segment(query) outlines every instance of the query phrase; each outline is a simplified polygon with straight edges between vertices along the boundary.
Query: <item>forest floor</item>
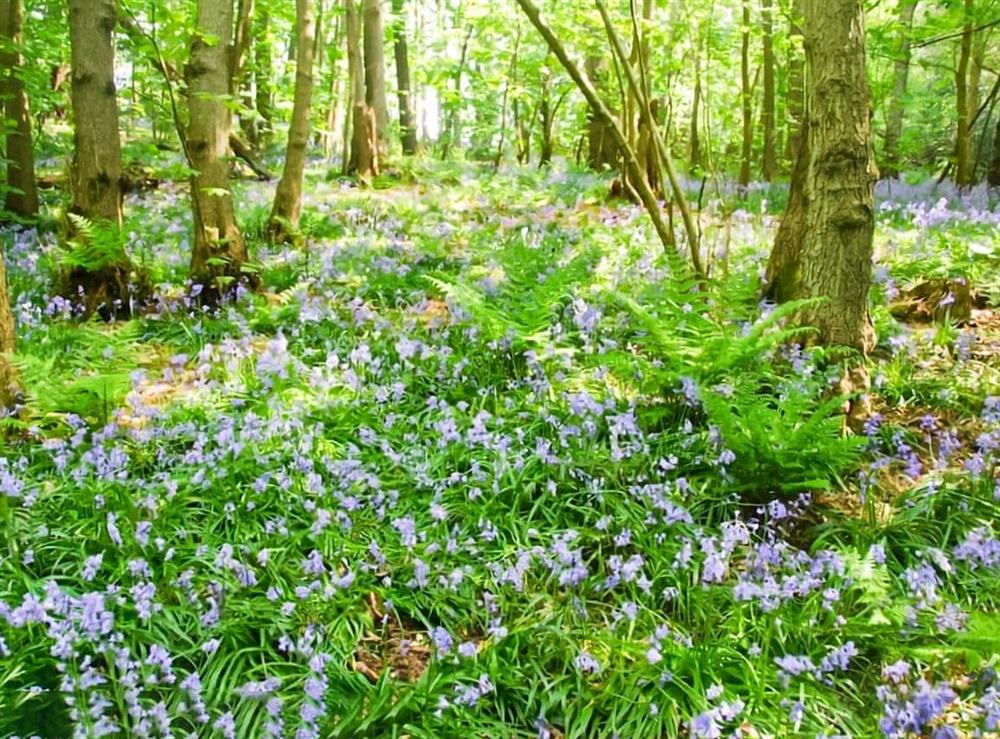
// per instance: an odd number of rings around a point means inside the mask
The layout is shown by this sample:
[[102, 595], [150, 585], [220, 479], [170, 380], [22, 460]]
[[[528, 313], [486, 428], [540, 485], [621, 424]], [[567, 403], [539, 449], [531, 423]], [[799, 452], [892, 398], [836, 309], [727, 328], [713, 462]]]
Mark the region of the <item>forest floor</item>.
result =
[[[997, 537], [1000, 394], [1000, 208], [980, 192], [961, 197], [919, 184], [881, 193], [872, 315], [880, 343], [870, 359], [875, 414], [859, 434], [844, 433], [829, 355], [798, 348], [784, 308], [759, 303], [760, 277], [784, 194], [757, 188], [744, 201], [708, 186], [701, 219], [715, 279], [699, 291], [681, 255], [663, 255], [640, 209], [605, 200], [605, 180], [570, 170], [502, 172], [457, 165], [429, 167], [366, 191], [312, 169], [300, 245], [270, 249], [261, 243], [272, 186], [241, 183], [236, 201], [265, 289], [207, 313], [185, 298], [189, 218], [185, 187], [169, 183], [129, 199], [126, 248], [157, 286], [158, 303], [115, 325], [77, 321], [42, 279], [60, 254], [52, 230], [3, 232], [19, 327], [19, 363], [28, 411], [4, 422], [10, 434], [0, 473], [0, 735], [60, 736], [116, 730], [125, 735], [416, 737], [929, 736], [990, 735], [1000, 720], [1000, 542]], [[896, 320], [905, 289], [936, 279], [945, 289]], [[950, 312], [973, 303], [969, 322]]]

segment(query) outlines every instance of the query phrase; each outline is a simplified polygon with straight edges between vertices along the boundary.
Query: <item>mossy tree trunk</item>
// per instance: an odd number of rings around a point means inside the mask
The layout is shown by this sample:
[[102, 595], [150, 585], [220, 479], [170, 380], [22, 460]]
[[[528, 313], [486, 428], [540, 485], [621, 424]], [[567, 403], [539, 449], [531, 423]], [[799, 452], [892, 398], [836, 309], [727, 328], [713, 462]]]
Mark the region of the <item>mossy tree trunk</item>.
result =
[[247, 250], [237, 222], [229, 182], [230, 163], [228, 159], [231, 113], [228, 103], [231, 86], [230, 75], [234, 17], [232, 0], [198, 0], [195, 27], [192, 37], [189, 62], [185, 70], [188, 87], [189, 123], [187, 133], [187, 150], [195, 173], [190, 180], [194, 226], [194, 244], [190, 272], [193, 288], [202, 302], [211, 304], [234, 289], [239, 282], [256, 283], [242, 268], [248, 260]]
[[285, 165], [277, 187], [268, 229], [268, 238], [273, 241], [287, 241], [298, 227], [301, 214], [303, 180], [306, 156], [309, 144], [310, 120], [313, 86], [313, 67], [316, 48], [316, 28], [312, 0], [296, 0], [298, 51], [296, 62], [296, 76], [292, 117], [289, 129]]
[[6, 136], [6, 184], [8, 188], [3, 205], [4, 209], [21, 218], [32, 218], [37, 215], [39, 202], [34, 167], [32, 128], [28, 99], [20, 72], [23, 61], [19, 50], [23, 17], [23, 0], [0, 0], [0, 117], [5, 117], [12, 125]]

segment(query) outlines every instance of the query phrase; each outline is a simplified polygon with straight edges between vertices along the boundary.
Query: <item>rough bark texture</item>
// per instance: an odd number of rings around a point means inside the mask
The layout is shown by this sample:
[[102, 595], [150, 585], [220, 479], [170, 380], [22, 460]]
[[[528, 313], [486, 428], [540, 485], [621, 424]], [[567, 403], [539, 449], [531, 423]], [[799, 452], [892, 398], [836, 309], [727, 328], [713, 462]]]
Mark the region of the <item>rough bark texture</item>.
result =
[[818, 330], [816, 338], [822, 344], [843, 346], [866, 352], [873, 336], [868, 315], [868, 304], [874, 223], [874, 183], [877, 177], [870, 126], [870, 95], [865, 67], [864, 16], [862, 0], [806, 0], [805, 42], [809, 72], [807, 143], [804, 150], [808, 165], [798, 185], [804, 196], [799, 213], [786, 213], [786, 233], [801, 234], [801, 259], [790, 262], [797, 268], [794, 274], [776, 275], [778, 282], [788, 286], [786, 297], [823, 297], [826, 301], [805, 311], [802, 320]]
[[226, 101], [230, 88], [230, 54], [233, 30], [233, 8], [231, 0], [198, 0], [195, 30], [192, 36], [190, 59], [185, 71], [189, 89], [189, 124], [187, 134], [188, 153], [196, 173], [191, 180], [192, 202], [194, 221], [194, 246], [190, 271], [192, 283], [201, 286], [199, 296], [204, 302], [211, 303], [233, 290], [238, 282], [251, 282], [241, 268], [249, 257], [237, 223], [229, 183], [230, 164], [227, 160], [231, 117]]
[[906, 93], [911, 55], [911, 41], [910, 37], [917, 0], [900, 0], [899, 15], [900, 40], [894, 67], [894, 75], [893, 90], [888, 111], [881, 170], [885, 178], [898, 178], [900, 169], [899, 150], [904, 118]]
[[393, 0], [394, 28], [394, 52], [397, 80], [397, 91], [402, 150], [405, 155], [414, 155], [417, 151], [417, 143], [416, 120], [409, 63], [406, 16], [404, 9], [404, 0]]
[[298, 49], [294, 98], [292, 117], [289, 129], [285, 165], [277, 187], [271, 217], [268, 226], [268, 237], [273, 241], [288, 241], [291, 232], [297, 230], [301, 213], [303, 180], [306, 156], [309, 144], [310, 120], [313, 86], [313, 68], [316, 45], [316, 28], [312, 0], [296, 0]]
[[[23, 14], [23, 0], [0, 0], [0, 117], [5, 116], [13, 125], [6, 138], [6, 184], [9, 189], [5, 195], [4, 209], [22, 218], [31, 218], [38, 214], [38, 192], [35, 179], [32, 140], [32, 129], [28, 98], [19, 72], [22, 62], [18, 47], [20, 43]], [[2, 50], [6, 45], [10, 47], [10, 51]]]
[[69, 7], [72, 71], [72, 104], [74, 116], [74, 155], [71, 169], [72, 211], [89, 219], [105, 219], [120, 225], [122, 220], [121, 155], [118, 124], [118, 112], [114, 79], [114, 53], [112, 37], [116, 22], [115, 0], [70, 0]]
[[[71, 212], [93, 222], [107, 222], [115, 226], [122, 226], [123, 176], [114, 72], [113, 34], [116, 22], [115, 0], [71, 0], [69, 7], [71, 54], [71, 96], [74, 124], [74, 154], [70, 169]], [[84, 315], [89, 316], [98, 311], [105, 320], [130, 314], [133, 296], [132, 266], [124, 249], [112, 244], [105, 244], [107, 251], [101, 258], [99, 266], [77, 266], [64, 270], [57, 286], [58, 293], [72, 301], [81, 303]], [[87, 240], [86, 229], [78, 229], [70, 222], [71, 237], [78, 242]]]
[[363, 0], [364, 67], [365, 75], [365, 101], [372, 110], [375, 118], [375, 130], [379, 160], [384, 161], [388, 153], [389, 139], [389, 120], [385, 76], [384, 35], [382, 0]]
[[762, 178], [770, 183], [777, 173], [775, 114], [775, 61], [773, 47], [773, 7], [772, 0], [763, 0], [761, 5], [763, 38], [763, 100], [762, 113], [763, 143]]
[[348, 166], [348, 172], [355, 173], [364, 180], [378, 174], [379, 163], [376, 141], [376, 120], [374, 112], [366, 101], [364, 66], [361, 48], [361, 21], [359, 9], [354, 0], [345, 0], [346, 33], [349, 75], [351, 82], [351, 112], [352, 122], [351, 151]]
[[955, 184], [960, 187], [969, 187], [973, 180], [973, 158], [972, 154], [971, 117], [975, 111], [970, 109], [971, 97], [969, 91], [969, 65], [971, 56], [974, 30], [973, 21], [973, 0], [964, 0], [965, 18], [961, 38], [959, 59], [955, 74], [956, 86], [956, 109], [957, 119], [956, 133]]
[[751, 176], [751, 163], [753, 138], [752, 119], [752, 100], [749, 57], [750, 33], [750, 9], [749, 0], [742, 0], [741, 64], [741, 87], [742, 133], [741, 161], [738, 180], [740, 186], [745, 189], [749, 184]]
[[801, 297], [801, 269], [802, 248], [806, 226], [806, 185], [809, 168], [808, 133], [808, 120], [804, 119], [799, 130], [803, 140], [797, 148], [797, 156], [792, 173], [788, 202], [777, 232], [766, 270], [766, 297], [779, 303]]

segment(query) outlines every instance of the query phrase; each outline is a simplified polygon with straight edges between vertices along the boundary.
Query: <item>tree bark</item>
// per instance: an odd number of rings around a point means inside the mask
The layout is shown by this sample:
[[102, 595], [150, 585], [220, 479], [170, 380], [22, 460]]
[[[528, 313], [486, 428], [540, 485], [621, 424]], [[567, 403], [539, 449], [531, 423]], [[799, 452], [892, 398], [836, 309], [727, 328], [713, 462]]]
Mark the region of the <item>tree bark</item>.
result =
[[289, 129], [285, 165], [277, 187], [270, 220], [267, 231], [269, 239], [275, 243], [289, 240], [293, 231], [297, 230], [301, 214], [303, 180], [306, 156], [309, 144], [310, 120], [313, 86], [313, 68], [316, 45], [316, 29], [312, 0], [296, 0], [296, 17], [298, 54], [296, 61], [296, 76], [292, 117]]
[[104, 219], [121, 226], [122, 219], [121, 156], [114, 71], [114, 51], [112, 37], [116, 21], [115, 0], [70, 0], [69, 11], [72, 69], [72, 86], [71, 95], [74, 118], [74, 155], [71, 169], [72, 211], [89, 219]]
[[389, 120], [385, 76], [384, 35], [382, 0], [363, 0], [364, 71], [365, 75], [365, 101], [372, 110], [375, 118], [375, 130], [379, 160], [383, 163], [387, 157], [389, 142]]
[[32, 139], [32, 127], [28, 99], [20, 72], [23, 61], [19, 50], [23, 17], [23, 0], [0, 0], [0, 117], [4, 116], [14, 124], [6, 137], [6, 184], [8, 189], [5, 196], [4, 209], [21, 218], [32, 218], [37, 215], [39, 203], [37, 186], [35, 178]]
[[367, 102], [364, 64], [362, 54], [362, 26], [359, 8], [354, 0], [345, 0], [346, 29], [349, 75], [351, 82], [351, 109], [352, 123], [351, 152], [347, 170], [358, 175], [362, 179], [368, 179], [378, 174], [380, 164], [376, 139], [376, 118], [374, 112]]
[[955, 72], [956, 88], [956, 108], [957, 118], [956, 135], [955, 184], [962, 189], [973, 184], [973, 164], [971, 127], [970, 123], [974, 110], [970, 112], [970, 101], [969, 82], [969, 65], [971, 56], [974, 31], [973, 16], [973, 0], [964, 0], [964, 21], [960, 45], [959, 61]]
[[868, 311], [868, 304], [874, 224], [874, 183], [877, 178], [870, 125], [870, 95], [865, 67], [864, 12], [861, 0], [806, 0], [805, 42], [810, 81], [808, 91], [806, 142], [799, 156], [805, 159], [805, 168], [793, 184], [793, 197], [800, 198], [794, 211], [790, 205], [783, 224], [785, 235], [800, 239], [800, 257], [782, 265], [781, 273], [771, 275], [778, 285], [784, 286], [782, 298], [825, 298], [823, 303], [803, 310], [801, 320], [817, 329], [815, 339], [823, 344], [845, 346], [865, 353], [871, 346], [873, 336]]
[[230, 56], [233, 39], [233, 8], [231, 0], [198, 0], [195, 29], [192, 35], [189, 62], [185, 70], [188, 87], [189, 122], [187, 134], [188, 151], [195, 173], [190, 181], [194, 222], [194, 245], [190, 270], [191, 279], [200, 301], [210, 304], [234, 290], [239, 282], [257, 284], [242, 268], [249, 256], [236, 219], [229, 183], [230, 165], [228, 161], [231, 115], [227, 102], [230, 90]]
[[[121, 152], [114, 72], [113, 34], [116, 22], [115, 0], [70, 0], [69, 10], [72, 80], [71, 95], [74, 123], [74, 154], [70, 169], [71, 213], [93, 222], [106, 222], [115, 227], [121, 227], [123, 197]], [[132, 298], [132, 266], [124, 249], [107, 243], [107, 252], [100, 255], [100, 265], [89, 268], [77, 266], [63, 271], [56, 291], [71, 301], [81, 302], [85, 317], [99, 311], [105, 320], [130, 313]], [[70, 222], [70, 232], [77, 242], [87, 240], [86, 230]]]
[[899, 26], [900, 40], [897, 57], [894, 64], [894, 79], [892, 95], [889, 106], [883, 152], [883, 164], [881, 168], [883, 176], [887, 178], [898, 178], [900, 170], [900, 157], [899, 150], [902, 133], [907, 85], [911, 55], [911, 35], [914, 16], [918, 0], [900, 0], [899, 11]]
[[753, 135], [752, 124], [752, 99], [750, 75], [749, 49], [750, 43], [750, 9], [749, 0], [742, 0], [741, 59], [741, 97], [742, 119], [742, 141], [740, 167], [738, 179], [738, 183], [745, 192], [750, 182]]
[[771, 182], [777, 173], [775, 114], [775, 61], [773, 47], [773, 0], [763, 0], [761, 5], [763, 40], [763, 102], [762, 113], [763, 145], [762, 176], [764, 181]]
[[407, 27], [404, 0], [393, 0], [394, 26], [394, 53], [396, 68], [402, 152], [406, 155], [414, 155], [417, 151], [416, 117], [414, 109], [407, 37]]

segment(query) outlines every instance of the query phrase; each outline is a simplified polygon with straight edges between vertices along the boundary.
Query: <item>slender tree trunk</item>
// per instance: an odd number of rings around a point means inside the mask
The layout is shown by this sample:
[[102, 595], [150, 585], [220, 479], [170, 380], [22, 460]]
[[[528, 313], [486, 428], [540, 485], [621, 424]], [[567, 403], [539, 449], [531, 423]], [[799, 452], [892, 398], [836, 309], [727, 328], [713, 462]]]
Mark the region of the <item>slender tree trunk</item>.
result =
[[447, 160], [450, 154], [452, 146], [457, 142], [461, 145], [462, 80], [465, 68], [469, 42], [473, 31], [473, 25], [469, 24], [461, 46], [460, 58], [454, 76], [454, 101], [448, 104], [449, 111], [445, 125], [444, 137], [441, 156], [441, 160]]
[[802, 21], [804, 10], [803, 6], [804, 0], [792, 0], [792, 7], [789, 22], [789, 30], [790, 42], [788, 55], [787, 128], [785, 156], [786, 160], [796, 163], [799, 157], [799, 148], [804, 139], [803, 131], [805, 116], [805, 76], [804, 59], [800, 46], [803, 40]]
[[296, 0], [296, 18], [298, 55], [296, 61], [296, 76], [292, 117], [289, 129], [285, 165], [277, 187], [271, 216], [267, 231], [269, 239], [273, 242], [288, 241], [298, 227], [302, 205], [302, 188], [306, 157], [309, 145], [310, 119], [313, 88], [313, 68], [316, 45], [316, 29], [312, 0]]
[[762, 177], [767, 182], [771, 182], [777, 173], [776, 135], [775, 118], [775, 61], [773, 47], [773, 7], [772, 0], [762, 0], [763, 60], [763, 105], [762, 112], [763, 146]]
[[[787, 210], [782, 230], [801, 242], [783, 247], [800, 250], [797, 258], [783, 262], [779, 271], [770, 269], [773, 284], [781, 286], [782, 298], [822, 297], [826, 301], [803, 311], [802, 321], [817, 329], [816, 339], [823, 344], [844, 346], [864, 352], [871, 347], [873, 335], [868, 314], [868, 304], [874, 223], [874, 183], [877, 177], [870, 126], [870, 96], [865, 65], [863, 3], [859, 0], [806, 0], [805, 42], [810, 79], [808, 94], [806, 139], [800, 153], [792, 195], [798, 205]], [[865, 381], [863, 374], [856, 370], [850, 380], [855, 389]], [[776, 243], [771, 265], [780, 257]]]
[[14, 406], [18, 392], [18, 385], [16, 372], [11, 364], [10, 357], [16, 350], [16, 341], [15, 326], [11, 304], [11, 297], [6, 272], [3, 250], [0, 248], [0, 414]]
[[347, 171], [356, 174], [364, 180], [377, 176], [380, 162], [376, 137], [376, 116], [366, 99], [365, 73], [362, 52], [362, 26], [359, 8], [354, 0], [345, 0], [346, 33], [352, 104], [351, 110], [352, 121], [351, 153]]
[[964, 0], [964, 10], [965, 16], [961, 38], [959, 61], [955, 72], [957, 125], [956, 132], [956, 165], [955, 184], [961, 188], [971, 186], [973, 179], [972, 138], [970, 120], [975, 111], [970, 111], [970, 101], [975, 96], [970, 96], [969, 85], [969, 65], [971, 57], [974, 31], [973, 18], [973, 0]]
[[239, 282], [257, 283], [242, 269], [248, 258], [247, 250], [237, 223], [229, 182], [230, 165], [228, 159], [231, 116], [227, 101], [230, 90], [230, 56], [233, 39], [233, 6], [231, 0], [198, 0], [196, 23], [191, 42], [190, 59], [185, 71], [188, 85], [189, 124], [187, 134], [188, 151], [195, 173], [191, 180], [191, 188], [194, 225], [194, 244], [190, 272], [193, 284], [200, 286], [199, 299], [210, 304], [232, 291]]
[[23, 9], [23, 0], [0, 0], [0, 117], [5, 116], [13, 125], [6, 138], [6, 183], [8, 188], [3, 208], [21, 218], [33, 218], [38, 212], [38, 193], [35, 179], [31, 121], [29, 103], [24, 84], [18, 73], [22, 65], [20, 50]]
[[254, 55], [255, 105], [257, 116], [258, 146], [268, 142], [273, 131], [273, 114], [274, 76], [273, 49], [269, 34], [270, 15], [261, 2], [258, 8], [257, 19], [254, 29], [254, 37], [252, 42]]
[[396, 67], [402, 152], [406, 155], [414, 155], [417, 151], [416, 118], [414, 109], [407, 37], [407, 27], [404, 0], [393, 0], [394, 27], [394, 54]]
[[744, 190], [748, 187], [751, 176], [751, 166], [753, 135], [752, 124], [752, 100], [749, 51], [750, 43], [750, 27], [751, 17], [749, 0], [742, 0], [741, 60], [741, 97], [742, 119], [742, 141], [740, 167], [738, 180], [739, 184]]
[[384, 35], [382, 0], [363, 0], [364, 69], [365, 73], [365, 100], [374, 113], [376, 137], [379, 161], [384, 163], [387, 157], [389, 142], [389, 120], [385, 76]]
[[914, 16], [918, 0], [900, 0], [899, 9], [899, 26], [900, 40], [897, 57], [894, 64], [894, 77], [893, 90], [888, 112], [883, 154], [882, 175], [887, 178], [895, 178], [899, 176], [900, 168], [900, 156], [899, 151], [904, 118], [906, 94], [911, 54], [911, 34]]
[[700, 41], [695, 48], [694, 67], [695, 80], [693, 94], [690, 124], [690, 143], [689, 170], [692, 175], [699, 175], [703, 168], [700, 135], [700, 110], [702, 94], [701, 61], [701, 45]]

